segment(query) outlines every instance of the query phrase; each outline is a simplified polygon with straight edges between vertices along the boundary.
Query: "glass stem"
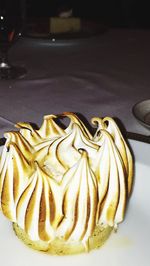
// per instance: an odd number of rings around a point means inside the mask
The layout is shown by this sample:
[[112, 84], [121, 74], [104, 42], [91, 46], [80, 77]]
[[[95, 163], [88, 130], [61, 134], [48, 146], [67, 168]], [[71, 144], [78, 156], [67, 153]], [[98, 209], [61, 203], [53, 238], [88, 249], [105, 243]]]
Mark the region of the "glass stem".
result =
[[10, 65], [8, 59], [7, 50], [6, 49], [2, 49], [1, 53], [0, 68], [10, 68]]

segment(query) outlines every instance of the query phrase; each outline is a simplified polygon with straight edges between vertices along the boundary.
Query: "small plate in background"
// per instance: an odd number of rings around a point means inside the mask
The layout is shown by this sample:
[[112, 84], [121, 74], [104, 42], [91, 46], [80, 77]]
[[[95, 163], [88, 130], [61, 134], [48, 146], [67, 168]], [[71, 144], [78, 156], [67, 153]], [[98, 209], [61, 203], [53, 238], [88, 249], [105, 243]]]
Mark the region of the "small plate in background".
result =
[[27, 24], [26, 22], [25, 37], [48, 39], [53, 40], [53, 39], [58, 40], [63, 40], [82, 39], [92, 37], [105, 33], [108, 29], [107, 27], [96, 21], [83, 19], [80, 19], [81, 23], [81, 28], [80, 30], [76, 32], [72, 30], [63, 33], [50, 33], [50, 18], [44, 18], [41, 17], [37, 18], [32, 18], [28, 19]]
[[148, 99], [143, 101], [142, 101], [135, 104], [132, 109], [133, 114], [135, 117], [141, 124], [150, 129], [150, 99]]

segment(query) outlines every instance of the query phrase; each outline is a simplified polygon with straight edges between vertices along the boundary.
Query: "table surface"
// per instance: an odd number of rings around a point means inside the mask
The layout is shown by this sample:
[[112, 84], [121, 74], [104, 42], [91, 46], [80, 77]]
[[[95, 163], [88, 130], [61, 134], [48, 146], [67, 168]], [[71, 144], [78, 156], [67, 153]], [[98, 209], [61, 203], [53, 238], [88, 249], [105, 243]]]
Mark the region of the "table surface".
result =
[[137, 102], [150, 98], [150, 54], [149, 50], [150, 44], [150, 31], [146, 30], [113, 29], [109, 29], [102, 34], [88, 38], [80, 39], [55, 40], [47, 39], [21, 38], [10, 50], [9, 55], [10, 61], [15, 64], [25, 66], [27, 70], [27, 75], [22, 79], [18, 80], [4, 81], [0, 80], [0, 137], [2, 137], [4, 132], [13, 128], [13, 123], [20, 121], [27, 121], [37, 123], [40, 127], [44, 115], [49, 114], [59, 114], [65, 111], [68, 111], [80, 113], [89, 120], [94, 116], [104, 117], [109, 116], [116, 118], [123, 126], [128, 131], [149, 135], [150, 131], [142, 126], [134, 117], [132, 113], [132, 107]]

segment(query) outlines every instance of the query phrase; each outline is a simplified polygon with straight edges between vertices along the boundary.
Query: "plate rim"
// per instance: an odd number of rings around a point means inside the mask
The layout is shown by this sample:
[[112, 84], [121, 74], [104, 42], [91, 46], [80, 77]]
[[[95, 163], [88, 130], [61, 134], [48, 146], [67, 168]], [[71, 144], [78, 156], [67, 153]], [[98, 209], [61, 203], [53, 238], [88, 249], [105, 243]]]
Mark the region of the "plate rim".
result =
[[146, 123], [143, 119], [139, 118], [139, 117], [136, 112], [136, 108], [141, 104], [145, 102], [150, 101], [150, 97], [149, 99], [144, 99], [146, 100], [139, 101], [133, 105], [132, 110], [132, 112], [134, 116], [137, 120], [138, 121], [145, 126], [145, 127], [150, 129], [150, 124]]

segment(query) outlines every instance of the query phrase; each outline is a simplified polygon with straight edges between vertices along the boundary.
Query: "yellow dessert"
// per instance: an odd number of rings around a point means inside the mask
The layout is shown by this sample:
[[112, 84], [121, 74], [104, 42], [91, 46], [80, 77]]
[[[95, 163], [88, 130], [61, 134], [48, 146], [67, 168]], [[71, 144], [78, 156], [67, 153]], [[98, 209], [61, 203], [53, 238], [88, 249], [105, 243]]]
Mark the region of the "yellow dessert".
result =
[[59, 17], [51, 17], [50, 20], [50, 33], [54, 34], [57, 33], [55, 34], [64, 33], [69, 33], [80, 32], [81, 30], [81, 22], [80, 18], [74, 17], [69, 17], [65, 18]]
[[[123, 221], [125, 213], [127, 201], [129, 197], [132, 185], [133, 165], [132, 157], [129, 149], [118, 127], [113, 119], [108, 117], [103, 119], [95, 117], [92, 119], [92, 123], [98, 126], [96, 132], [93, 136], [80, 119], [74, 113], [65, 113], [60, 116], [50, 115], [44, 117], [43, 123], [40, 129], [35, 129], [28, 123], [19, 123], [15, 126], [20, 130], [5, 133], [6, 142], [1, 156], [0, 165], [0, 206], [1, 210], [6, 217], [13, 222], [13, 227], [18, 237], [33, 248], [54, 254], [64, 255], [65, 254], [73, 254], [88, 251], [101, 246], [109, 236], [113, 228], [117, 228], [118, 224]], [[60, 117], [67, 117], [71, 120], [66, 128], [59, 126], [56, 119]]]

